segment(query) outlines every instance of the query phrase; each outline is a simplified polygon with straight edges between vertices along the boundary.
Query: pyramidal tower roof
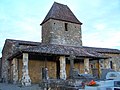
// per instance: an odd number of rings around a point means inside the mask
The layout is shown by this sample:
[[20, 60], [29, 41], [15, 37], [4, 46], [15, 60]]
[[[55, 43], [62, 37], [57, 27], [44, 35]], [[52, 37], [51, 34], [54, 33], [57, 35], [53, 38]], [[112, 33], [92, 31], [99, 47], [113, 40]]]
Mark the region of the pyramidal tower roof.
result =
[[54, 2], [54, 3], [48, 13], [45, 18], [41, 24], [42, 25], [43, 24], [50, 19], [52, 19], [64, 21], [78, 24], [82, 24], [76, 17], [72, 12], [67, 5], [59, 4], [61, 3]]

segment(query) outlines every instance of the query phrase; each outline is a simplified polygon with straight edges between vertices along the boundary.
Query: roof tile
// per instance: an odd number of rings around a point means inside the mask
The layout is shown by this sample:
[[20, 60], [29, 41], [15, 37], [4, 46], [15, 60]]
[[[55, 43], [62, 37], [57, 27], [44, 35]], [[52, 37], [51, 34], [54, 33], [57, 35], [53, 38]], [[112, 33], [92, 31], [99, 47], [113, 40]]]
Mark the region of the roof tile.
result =
[[[21, 52], [40, 53], [52, 54], [61, 55], [69, 55], [73, 54], [80, 57], [86, 57], [101, 58], [105, 58], [107, 57], [101, 54], [104, 53], [113, 53], [120, 54], [120, 50], [116, 49], [105, 48], [89, 47], [83, 46], [83, 47], [67, 46], [63, 45], [51, 44], [46, 44], [38, 42], [27, 41], [17, 40], [8, 39], [8, 41], [14, 42], [13, 43], [14, 45], [18, 45], [16, 46], [15, 46], [13, 50], [15, 52], [10, 54], [13, 55], [18, 52], [21, 51], [19, 52], [23, 51]], [[22, 44], [22, 47], [21, 49], [20, 47]], [[25, 44], [25, 47], [23, 47], [24, 46]], [[26, 46], [27, 44], [27, 48]]]
[[65, 5], [58, 3], [54, 2], [54, 3], [50, 10], [41, 24], [41, 25], [47, 21], [47, 20], [52, 19], [64, 21], [78, 24], [82, 24], [76, 17], [72, 12], [67, 5]]

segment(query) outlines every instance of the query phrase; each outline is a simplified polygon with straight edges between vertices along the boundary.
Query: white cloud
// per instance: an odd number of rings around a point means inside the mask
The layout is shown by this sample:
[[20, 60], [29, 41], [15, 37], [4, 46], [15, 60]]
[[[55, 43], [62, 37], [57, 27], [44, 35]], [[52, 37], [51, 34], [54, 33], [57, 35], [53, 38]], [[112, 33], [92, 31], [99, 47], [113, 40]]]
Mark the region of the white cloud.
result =
[[90, 32], [86, 34], [88, 35], [84, 34], [83, 35], [83, 45], [87, 46], [98, 47], [112, 48], [116, 48], [120, 46], [120, 28], [113, 28], [115, 29], [111, 28], [104, 28], [104, 29], [100, 31], [96, 29], [96, 32], [92, 33], [94, 32], [90, 33]]
[[101, 24], [97, 24], [94, 26], [95, 30], [105, 30], [106, 26], [104, 23], [99, 23]]

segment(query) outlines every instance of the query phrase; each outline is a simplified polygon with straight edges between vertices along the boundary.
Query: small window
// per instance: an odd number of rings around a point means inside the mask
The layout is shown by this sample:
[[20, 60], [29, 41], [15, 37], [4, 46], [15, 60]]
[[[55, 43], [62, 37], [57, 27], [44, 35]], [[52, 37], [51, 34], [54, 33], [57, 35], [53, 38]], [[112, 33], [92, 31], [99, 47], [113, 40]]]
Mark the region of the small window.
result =
[[68, 31], [68, 23], [65, 23], [65, 31]]

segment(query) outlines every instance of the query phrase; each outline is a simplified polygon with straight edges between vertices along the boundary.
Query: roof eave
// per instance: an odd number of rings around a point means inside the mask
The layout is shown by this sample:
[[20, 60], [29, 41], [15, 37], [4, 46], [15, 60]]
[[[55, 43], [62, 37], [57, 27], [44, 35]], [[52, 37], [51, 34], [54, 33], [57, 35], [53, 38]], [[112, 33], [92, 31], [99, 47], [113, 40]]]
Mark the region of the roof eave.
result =
[[[55, 53], [51, 53], [41, 52], [29, 51], [23, 50], [22, 53], [32, 53], [45, 54], [58, 55], [66, 56], [70, 56], [72, 54], [67, 54]], [[103, 56], [93, 56], [81, 55], [75, 55], [78, 57], [90, 58], [101, 59], [106, 59], [111, 57]]]
[[54, 18], [50, 18], [44, 21], [43, 19], [43, 22], [39, 25], [42, 25], [46, 22], [51, 19], [56, 20], [68, 22], [77, 24], [81, 25], [84, 24], [79, 21], [78, 23], [76, 22], [75, 22], [64, 20]]

